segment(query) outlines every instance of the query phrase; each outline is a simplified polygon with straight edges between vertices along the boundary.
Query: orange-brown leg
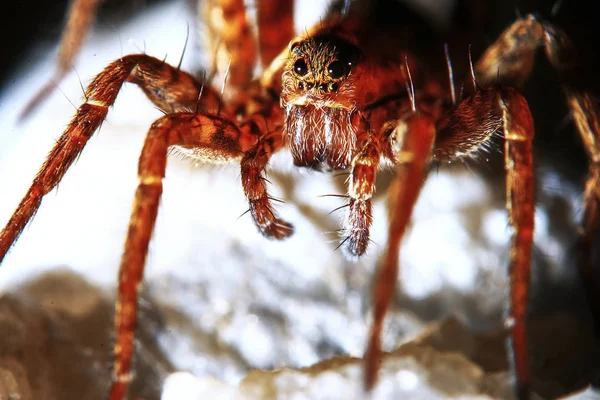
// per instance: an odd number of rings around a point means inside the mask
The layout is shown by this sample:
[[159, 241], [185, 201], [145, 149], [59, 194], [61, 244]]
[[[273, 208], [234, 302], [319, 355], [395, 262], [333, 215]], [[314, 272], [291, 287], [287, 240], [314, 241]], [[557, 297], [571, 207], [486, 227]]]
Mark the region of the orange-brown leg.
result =
[[584, 194], [584, 209], [578, 259], [580, 273], [595, 318], [598, 331], [600, 331], [600, 292], [591, 259], [591, 246], [594, 234], [598, 226], [600, 199], [600, 109], [596, 98], [585, 88], [585, 82], [580, 82], [581, 75], [576, 51], [570, 39], [563, 31], [549, 23], [540, 21], [531, 15], [517, 21], [503, 33], [500, 37], [485, 53], [475, 68], [479, 79], [490, 83], [498, 78], [505, 83], [520, 85], [527, 79], [533, 67], [535, 51], [538, 47], [543, 45], [547, 58], [558, 73], [577, 129], [581, 137], [590, 161], [589, 171]]
[[496, 41], [487, 48], [474, 67], [477, 80], [482, 85], [497, 83], [498, 79], [502, 83], [521, 87], [528, 78], [533, 68], [535, 60], [535, 52], [543, 42], [544, 28], [533, 16], [529, 15], [516, 21], [500, 35]]
[[224, 79], [228, 68], [227, 83], [228, 90], [224, 93], [229, 99], [248, 85], [252, 77], [256, 62], [257, 49], [255, 36], [246, 14], [246, 7], [243, 0], [204, 0], [200, 6], [201, 23], [207, 25], [203, 36], [208, 54], [211, 58], [209, 64], [213, 67], [212, 75], [216, 75], [219, 80]]
[[[53, 189], [62, 178], [67, 170], [83, 149], [88, 140], [103, 122], [123, 83], [127, 81], [132, 82], [140, 86], [155, 105], [166, 111], [177, 109], [195, 109], [201, 86], [193, 77], [155, 58], [145, 55], [130, 55], [117, 60], [110, 64], [92, 81], [85, 93], [86, 102], [80, 106], [64, 133], [59, 139], [36, 176], [31, 186], [4, 228], [0, 233], [0, 262], [39, 207], [43, 196]], [[219, 102], [218, 94], [205, 87], [198, 109], [212, 111], [218, 108]]]
[[380, 155], [381, 151], [379, 138], [370, 133], [363, 133], [364, 138], [358, 142], [362, 144], [360, 149], [354, 157], [351, 163], [351, 173], [349, 179], [349, 185], [348, 194], [350, 198], [344, 221], [344, 233], [345, 237], [342, 243], [349, 256], [356, 257], [363, 255], [365, 252], [369, 243], [369, 234], [372, 221], [372, 209], [371, 198], [374, 192], [376, 174], [379, 167]]
[[285, 221], [279, 218], [273, 207], [272, 200], [267, 191], [267, 181], [264, 175], [265, 169], [272, 154], [283, 146], [282, 133], [278, 130], [262, 137], [252, 149], [246, 152], [241, 162], [241, 179], [245, 194], [249, 202], [249, 209], [255, 223], [262, 234], [268, 238], [279, 239], [283, 239], [289, 236], [293, 233], [293, 226]]
[[506, 201], [510, 224], [514, 231], [511, 246], [509, 271], [511, 291], [510, 300], [510, 327], [516, 376], [517, 394], [519, 399], [529, 399], [531, 381], [528, 360], [526, 325], [526, 314], [530, 281], [531, 250], [533, 245], [535, 201], [534, 196], [535, 191], [534, 187], [532, 142], [534, 134], [533, 122], [527, 102], [516, 89], [506, 88], [501, 91], [500, 105], [502, 110], [505, 147], [506, 190], [507, 194]]
[[[585, 82], [579, 82], [581, 75], [575, 49], [569, 37], [557, 27], [529, 15], [513, 23], [485, 53], [475, 67], [479, 82], [493, 82], [498, 79], [504, 83], [522, 85], [528, 77], [533, 67], [535, 51], [538, 47], [543, 46], [548, 59], [558, 73], [576, 126], [582, 139], [590, 160], [589, 171], [584, 194], [584, 211], [578, 256], [578, 266], [584, 287], [591, 306], [598, 331], [600, 331], [600, 293], [591, 259], [591, 246], [594, 234], [598, 226], [598, 208], [600, 204], [600, 112], [597, 100], [584, 88]], [[525, 365], [519, 366], [516, 360], [517, 373], [524, 373]], [[528, 241], [517, 239], [515, 245], [519, 246]], [[523, 343], [522, 353], [526, 351]]]
[[143, 277], [144, 266], [157, 214], [159, 201], [162, 191], [162, 181], [164, 177], [169, 146], [177, 145], [189, 149], [197, 149], [205, 161], [235, 161], [240, 159], [245, 152], [249, 150], [248, 145], [255, 140], [226, 119], [210, 115], [186, 113], [163, 116], [153, 124], [148, 133], [140, 156], [138, 169], [139, 183], [135, 196], [125, 247], [119, 270], [119, 286], [115, 314], [115, 328], [116, 336], [113, 378], [109, 400], [122, 400], [131, 379], [131, 368], [134, 345], [139, 286]]
[[572, 110], [575, 123], [581, 135], [590, 160], [590, 164], [584, 192], [584, 208], [578, 255], [580, 274], [595, 319], [596, 331], [600, 333], [600, 289], [598, 285], [598, 278], [592, 262], [592, 246], [595, 234], [598, 228], [600, 217], [600, 114], [597, 102], [588, 92], [567, 91], [568, 100]]
[[516, 89], [501, 84], [486, 89], [480, 90], [460, 103], [438, 122], [436, 144], [433, 156], [440, 160], [451, 160], [473, 152], [485, 144], [494, 133], [500, 129], [504, 131], [507, 183], [507, 208], [509, 215], [509, 221], [514, 230], [511, 246], [509, 271], [511, 292], [510, 297], [509, 322], [517, 391], [520, 399], [528, 398], [531, 381], [528, 364], [528, 356], [526, 336], [526, 312], [530, 282], [530, 264], [533, 241], [534, 207], [534, 191], [532, 141], [534, 133], [533, 123], [527, 102]]
[[559, 29], [545, 22], [544, 26], [546, 33], [544, 37], [545, 51], [548, 58], [559, 74], [571, 113], [578, 131], [581, 137], [589, 159], [589, 168], [584, 191], [584, 208], [578, 253], [578, 265], [580, 274], [590, 305], [595, 320], [596, 332], [600, 335], [600, 287], [594, 266], [592, 262], [592, 244], [599, 225], [600, 193], [600, 109], [597, 98], [585, 88], [585, 82], [581, 82], [583, 74], [579, 72], [578, 59], [573, 45], [567, 35]]
[[533, 241], [534, 213], [534, 189], [532, 143], [534, 132], [533, 122], [527, 102], [516, 89], [501, 84], [477, 92], [456, 106], [438, 122], [436, 144], [433, 156], [440, 160], [451, 160], [473, 152], [485, 144], [496, 131], [503, 129], [505, 144], [505, 166], [507, 177], [507, 208], [509, 215], [509, 221], [514, 230], [511, 246], [509, 271], [511, 292], [510, 297], [509, 322], [517, 390], [520, 399], [528, 399], [530, 384], [526, 335], [526, 312], [530, 282], [530, 264]]
[[388, 239], [384, 258], [379, 266], [374, 287], [374, 305], [373, 322], [370, 332], [364, 362], [364, 377], [365, 387], [368, 391], [376, 384], [381, 354], [381, 334], [386, 313], [390, 302], [394, 295], [398, 273], [398, 264], [400, 244], [413, 209], [426, 175], [427, 165], [431, 156], [435, 137], [435, 128], [433, 122], [428, 118], [417, 115], [411, 115], [406, 120], [401, 121], [396, 131], [403, 131], [402, 146], [396, 156], [398, 163], [398, 171], [396, 191], [391, 195], [395, 197], [391, 202], [394, 206], [391, 212]]
[[27, 117], [40, 104], [53, 92], [56, 85], [64, 78], [71, 67], [74, 59], [80, 49], [82, 44], [93, 21], [100, 0], [74, 0], [71, 5], [68, 13], [67, 22], [62, 35], [59, 48], [59, 58], [53, 80], [49, 82], [39, 90], [35, 96], [26, 104], [20, 116], [21, 120]]
[[510, 269], [511, 283], [511, 304], [510, 313], [512, 329], [511, 334], [520, 398], [525, 398], [529, 392], [529, 381], [525, 328], [525, 315], [529, 282], [529, 268], [533, 234], [534, 196], [533, 168], [531, 143], [534, 133], [532, 120], [526, 100], [514, 88], [500, 85], [478, 91], [465, 99], [451, 109], [433, 126], [429, 119], [413, 115], [401, 123], [395, 132], [403, 136], [391, 141], [403, 144], [394, 157], [399, 164], [399, 180], [395, 190], [388, 242], [385, 255], [379, 269], [374, 291], [374, 320], [365, 357], [365, 387], [370, 388], [375, 384], [381, 351], [380, 337], [386, 311], [394, 292], [398, 271], [398, 255], [400, 243], [425, 176], [427, 163], [430, 157], [440, 161], [449, 161], [475, 152], [489, 141], [495, 132], [503, 128], [506, 142], [507, 203], [511, 224], [515, 231], [512, 244]]
[[286, 48], [294, 36], [294, 0], [259, 0], [257, 6], [258, 39], [261, 62], [264, 67], [268, 66], [279, 53]]

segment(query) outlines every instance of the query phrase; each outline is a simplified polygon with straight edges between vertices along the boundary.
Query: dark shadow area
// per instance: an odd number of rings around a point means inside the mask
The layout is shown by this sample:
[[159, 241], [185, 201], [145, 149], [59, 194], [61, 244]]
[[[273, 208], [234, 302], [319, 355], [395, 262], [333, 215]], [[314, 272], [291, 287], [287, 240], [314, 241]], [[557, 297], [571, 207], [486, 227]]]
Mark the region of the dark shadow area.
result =
[[[0, 26], [0, 37], [4, 38], [0, 63], [0, 88], [9, 83], [9, 79], [17, 72], [21, 66], [35, 64], [44, 55], [47, 49], [57, 48], [66, 19], [66, 15], [70, 2], [66, 0], [49, 1], [33, 0], [31, 1], [8, 1], [3, 6], [3, 15], [5, 20]], [[113, 0], [106, 0], [101, 2], [96, 22], [97, 26], [104, 26], [108, 28], [130, 18], [142, 8], [168, 0], [129, 0], [125, 1]], [[48, 71], [48, 79], [52, 77], [53, 71]], [[115, 36], [119, 35], [115, 30]]]

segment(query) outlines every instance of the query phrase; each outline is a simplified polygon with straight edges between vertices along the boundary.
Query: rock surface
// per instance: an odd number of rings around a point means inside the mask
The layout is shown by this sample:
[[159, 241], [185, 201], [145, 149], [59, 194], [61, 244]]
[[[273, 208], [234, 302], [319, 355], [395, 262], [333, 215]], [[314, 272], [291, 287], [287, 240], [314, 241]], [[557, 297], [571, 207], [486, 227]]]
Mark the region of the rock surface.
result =
[[[114, 304], [100, 290], [75, 274], [60, 269], [19, 287], [0, 297], [0, 390], [0, 400], [106, 400], [110, 381], [113, 315]], [[157, 312], [146, 306], [141, 316], [143, 323], [138, 331], [136, 374], [144, 379], [134, 381], [131, 394], [148, 400], [159, 400], [163, 380], [167, 373], [173, 371], [173, 367], [155, 341]]]
[[[104, 399], [110, 377], [112, 315], [113, 303], [102, 291], [71, 272], [59, 270], [16, 288], [0, 299], [0, 399], [46, 399], [51, 400]], [[219, 338], [202, 336], [193, 318], [186, 317], [182, 311], [164, 306], [164, 301], [146, 293], [143, 297], [137, 341], [135, 377], [131, 389], [131, 398], [161, 399], [162, 381], [177, 369], [189, 369], [188, 364], [194, 362], [193, 369], [199, 377], [179, 372], [166, 379], [162, 400], [192, 400], [210, 398], [247, 400], [264, 399], [362, 399], [361, 360], [357, 357], [338, 355], [303, 368], [256, 369], [234, 343], [221, 343]], [[510, 374], [507, 370], [504, 333], [474, 334], [454, 317], [413, 329], [413, 333], [399, 338], [400, 345], [384, 357], [379, 382], [371, 396], [372, 400], [398, 399], [441, 399], [451, 397], [466, 399], [513, 399]], [[539, 398], [550, 399], [556, 398], [585, 383], [586, 379], [598, 380], [598, 354], [596, 341], [575, 318], [566, 313], [531, 320], [531, 329], [536, 357], [534, 386]], [[261, 337], [246, 328], [240, 336], [251, 336], [252, 343], [260, 347]], [[264, 329], [283, 330], [285, 326], [266, 320], [273, 325]], [[573, 398], [593, 397], [596, 393], [589, 390]], [[188, 346], [188, 357], [183, 357], [177, 346]], [[238, 316], [243, 322], [248, 316]]]

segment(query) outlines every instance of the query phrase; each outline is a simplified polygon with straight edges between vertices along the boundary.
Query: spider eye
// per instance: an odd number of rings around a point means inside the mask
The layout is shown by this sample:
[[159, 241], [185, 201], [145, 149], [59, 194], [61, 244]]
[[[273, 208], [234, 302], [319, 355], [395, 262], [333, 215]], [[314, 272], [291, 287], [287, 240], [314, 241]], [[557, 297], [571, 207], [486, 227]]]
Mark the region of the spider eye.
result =
[[303, 76], [307, 74], [308, 72], [308, 67], [304, 59], [300, 58], [294, 64], [293, 68], [295, 73], [299, 76]]
[[339, 60], [336, 60], [329, 64], [327, 71], [330, 77], [334, 78], [335, 79], [343, 77], [346, 73], [347, 71], [345, 66], [344, 63]]

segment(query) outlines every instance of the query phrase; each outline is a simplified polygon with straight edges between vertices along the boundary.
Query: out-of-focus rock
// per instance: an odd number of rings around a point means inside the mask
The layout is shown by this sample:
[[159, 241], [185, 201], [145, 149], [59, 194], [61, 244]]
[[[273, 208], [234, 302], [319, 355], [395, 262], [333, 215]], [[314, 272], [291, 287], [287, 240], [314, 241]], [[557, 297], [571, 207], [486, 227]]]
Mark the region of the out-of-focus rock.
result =
[[[442, 399], [453, 397], [464, 399], [513, 399], [507, 371], [497, 370], [496, 360], [504, 357], [503, 345], [504, 341], [501, 335], [491, 336], [473, 335], [455, 319], [448, 319], [439, 323], [429, 325], [422, 334], [384, 356], [378, 383], [369, 399], [374, 400], [397, 399]], [[235, 387], [210, 378], [199, 378], [195, 380], [183, 375], [172, 375], [167, 382], [163, 400], [179, 399], [191, 400], [207, 398], [223, 398], [245, 400], [306, 399], [319, 400], [364, 399], [362, 384], [362, 362], [359, 358], [338, 356], [303, 369], [287, 368], [269, 371], [253, 370]], [[468, 358], [485, 361], [479, 364]], [[467, 356], [460, 351], [467, 351]]]
[[[113, 301], [105, 297], [101, 291], [73, 273], [61, 270], [41, 276], [31, 282], [16, 288], [0, 298], [0, 400], [106, 400], [111, 371]], [[159, 399], [163, 377], [173, 369], [154, 342], [156, 324], [151, 320], [157, 316], [148, 306], [149, 302], [144, 302], [144, 310], [139, 317], [141, 326], [138, 332], [136, 374], [138, 378], [134, 382], [131, 393], [147, 400]]]
[[562, 400], [596, 400], [600, 399], [600, 391], [596, 390], [591, 387], [587, 387], [587, 388], [579, 392], [573, 394], [569, 396], [562, 398]]
[[[423, 333], [403, 344], [395, 350], [385, 355], [382, 361], [379, 381], [369, 399], [373, 400], [404, 399], [418, 399], [422, 400], [454, 398], [467, 399], [514, 399], [511, 375], [507, 369], [504, 334], [473, 334], [453, 317], [443, 321], [428, 325]], [[176, 373], [167, 380], [163, 400], [190, 400], [213, 398], [244, 400], [306, 399], [316, 400], [363, 399], [361, 360], [354, 357], [338, 356], [306, 368], [297, 369], [287, 368], [272, 370], [253, 370], [237, 385], [229, 385], [214, 378], [204, 377], [195, 378], [188, 374]], [[566, 350], [555, 352], [557, 358], [538, 360], [537, 368], [543, 370], [537, 374], [533, 399], [555, 399], [566, 390], [559, 382], [569, 380], [569, 376], [581, 376], [582, 371], [594, 364], [596, 356], [593, 338], [580, 339], [569, 348], [564, 341], [577, 329], [577, 322], [569, 315], [559, 315], [553, 318], [546, 318], [533, 324], [532, 335], [536, 335], [550, 328], [554, 334], [540, 336], [536, 343]], [[597, 393], [589, 389], [583, 393], [575, 395], [574, 399], [594, 399]], [[578, 363], [579, 369], [572, 371]], [[570, 328], [556, 329], [561, 326]]]
[[[210, 398], [246, 400], [265, 399], [363, 399], [361, 360], [357, 357], [342, 355], [323, 357], [323, 361], [301, 368], [288, 367], [260, 370], [253, 363], [252, 352], [240, 346], [241, 337], [246, 336], [247, 345], [255, 345], [260, 354], [265, 333], [248, 323], [246, 314], [232, 315], [229, 323], [222, 326], [224, 333], [238, 327], [230, 342], [224, 342], [219, 334], [202, 331], [192, 315], [181, 309], [158, 306], [146, 293], [141, 302], [137, 338], [135, 373], [131, 389], [132, 398], [159, 399], [163, 379], [174, 370], [194, 370], [199, 377], [178, 373], [168, 379], [162, 399], [192, 400]], [[76, 275], [62, 271], [44, 275], [32, 282], [15, 288], [0, 299], [0, 395], [2, 400], [54, 399], [58, 400], [93, 399], [104, 400], [110, 379], [112, 319], [113, 303], [99, 290]], [[464, 399], [512, 399], [512, 374], [508, 371], [504, 332], [477, 334], [454, 318], [422, 326], [414, 316], [395, 312], [392, 316], [397, 326], [408, 326], [414, 317], [413, 328], [398, 339], [398, 348], [386, 354], [382, 362], [379, 382], [372, 394], [371, 400], [404, 399], [440, 399], [452, 396]], [[540, 398], [553, 399], [598, 378], [598, 348], [590, 329], [570, 313], [533, 317], [529, 324], [533, 358], [534, 389]], [[278, 331], [294, 328], [284, 322], [265, 318], [272, 326], [265, 325], [264, 329]], [[251, 323], [256, 324], [270, 313], [256, 309]], [[270, 362], [278, 359], [278, 350], [262, 357]], [[329, 348], [333, 342], [322, 344], [325, 352], [336, 352]], [[325, 307], [320, 310], [332, 319], [332, 312]], [[187, 347], [189, 354], [182, 358], [182, 347]], [[186, 291], [178, 291], [185, 300]], [[286, 336], [274, 336], [278, 341]]]

